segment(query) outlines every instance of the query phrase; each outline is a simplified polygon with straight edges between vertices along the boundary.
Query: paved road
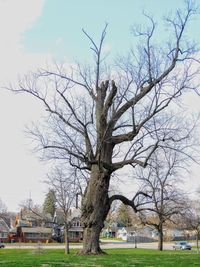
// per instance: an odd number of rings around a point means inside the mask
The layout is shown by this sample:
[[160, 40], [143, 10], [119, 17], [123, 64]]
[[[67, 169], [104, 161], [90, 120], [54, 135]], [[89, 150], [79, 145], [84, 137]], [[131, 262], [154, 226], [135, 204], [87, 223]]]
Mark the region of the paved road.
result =
[[[101, 243], [101, 248], [103, 249], [122, 248], [134, 248], [135, 250], [135, 245], [134, 243], [118, 242], [108, 241], [104, 241], [102, 242]], [[27, 249], [31, 249], [38, 248], [38, 244], [25, 245], [15, 244], [10, 244], [5, 246], [8, 249], [14, 248], [18, 249], [20, 248]], [[137, 244], [137, 248], [156, 249], [157, 249], [157, 243], [155, 242], [153, 243], [139, 243]], [[56, 244], [57, 245], [49, 244], [48, 245], [42, 244], [42, 248], [47, 249], [53, 249], [57, 248], [60, 249], [64, 249], [64, 244], [60, 245]], [[173, 243], [164, 243], [164, 250], [172, 250]], [[82, 247], [81, 243], [76, 245], [70, 245], [70, 248], [76, 248], [81, 249]]]

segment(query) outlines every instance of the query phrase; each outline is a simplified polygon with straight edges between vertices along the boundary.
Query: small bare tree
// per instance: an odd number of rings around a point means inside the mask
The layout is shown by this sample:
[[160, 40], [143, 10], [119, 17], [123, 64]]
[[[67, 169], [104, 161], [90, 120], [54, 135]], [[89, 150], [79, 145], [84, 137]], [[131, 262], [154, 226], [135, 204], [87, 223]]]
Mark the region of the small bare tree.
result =
[[64, 225], [65, 247], [65, 253], [69, 255], [69, 229], [71, 226], [71, 210], [76, 204], [76, 199], [77, 193], [79, 193], [80, 192], [79, 185], [74, 177], [68, 174], [67, 176], [66, 173], [65, 174], [62, 168], [55, 168], [53, 172], [48, 177], [47, 181], [45, 181], [50, 187], [50, 189], [54, 191], [57, 207], [59, 207], [62, 212], [64, 219]]
[[[195, 231], [196, 239], [197, 250], [199, 253], [199, 247], [200, 229], [200, 202], [198, 201], [191, 201], [190, 204], [190, 208], [189, 206], [186, 213], [184, 214], [183, 219], [187, 228], [191, 230]], [[189, 205], [189, 203], [188, 202], [188, 207]]]
[[[109, 186], [114, 173], [125, 166], [139, 167], [146, 167], [149, 160], [156, 150], [165, 143], [169, 148], [172, 143], [181, 141], [189, 132], [187, 128], [183, 129], [177, 125], [170, 125], [168, 116], [165, 112], [169, 105], [186, 91], [196, 89], [195, 81], [198, 73], [197, 69], [193, 66], [195, 49], [194, 45], [185, 39], [184, 33], [189, 20], [196, 12], [196, 8], [188, 1], [183, 11], [178, 10], [173, 18], [166, 19], [170, 34], [166, 42], [160, 45], [155, 43], [154, 37], [156, 30], [156, 23], [152, 17], [145, 15], [150, 25], [144, 29], [136, 29], [134, 32], [139, 41], [130, 51], [127, 57], [122, 57], [115, 61], [111, 68], [107, 67], [105, 61], [107, 57], [103, 54], [103, 46], [105, 41], [107, 25], [103, 29], [99, 44], [86, 32], [82, 30], [91, 44], [94, 62], [92, 66], [76, 64], [70, 68], [56, 65], [54, 69], [47, 68], [27, 76], [19, 82], [19, 86], [13, 86], [9, 88], [15, 92], [28, 93], [42, 102], [48, 115], [42, 126], [31, 129], [32, 137], [37, 143], [38, 148], [44, 151], [44, 158], [52, 160], [62, 159], [73, 167], [86, 172], [87, 180], [87, 185], [82, 198], [82, 225], [84, 229], [83, 246], [82, 254], [101, 253], [99, 242], [99, 236], [110, 208], [113, 201], [119, 200], [137, 211], [138, 207], [135, 203], [135, 196], [131, 199], [119, 194], [109, 195]], [[143, 193], [138, 191], [137, 196]], [[123, 177], [125, 183], [126, 177]]]
[[21, 215], [22, 219], [26, 219], [26, 216], [34, 218], [34, 220], [37, 226], [43, 226], [47, 224], [51, 224], [53, 219], [43, 213], [42, 208], [41, 206], [35, 203], [34, 202], [32, 198], [27, 198], [29, 199], [22, 200], [19, 204], [20, 212], [20, 217]]
[[4, 202], [0, 199], [0, 218], [6, 214], [7, 214], [7, 208]]
[[158, 249], [163, 251], [163, 226], [168, 222], [173, 221], [173, 217], [176, 215], [185, 213], [187, 208], [185, 197], [183, 193], [177, 186], [178, 182], [177, 176], [179, 176], [178, 170], [183, 166], [182, 160], [178, 157], [177, 152], [160, 149], [157, 154], [153, 156], [147, 169], [143, 171], [139, 178], [142, 183], [142, 187], [145, 188], [146, 194], [152, 197], [148, 199], [150, 203], [143, 206], [143, 211], [141, 208], [140, 215], [141, 221], [145, 224], [153, 226], [157, 230], [158, 234]]
[[7, 208], [5, 203], [0, 199], [0, 214], [3, 214], [7, 212]]

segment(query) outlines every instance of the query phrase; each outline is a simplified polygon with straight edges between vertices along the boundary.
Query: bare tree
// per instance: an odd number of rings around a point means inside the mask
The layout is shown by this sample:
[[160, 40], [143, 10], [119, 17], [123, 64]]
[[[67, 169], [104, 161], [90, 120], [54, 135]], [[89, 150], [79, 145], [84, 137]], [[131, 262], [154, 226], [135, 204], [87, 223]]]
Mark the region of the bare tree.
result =
[[178, 157], [177, 152], [171, 151], [167, 151], [163, 149], [159, 149], [150, 161], [150, 164], [147, 169], [143, 171], [140, 175], [138, 175], [142, 183], [142, 187], [145, 188], [146, 194], [152, 197], [149, 200], [149, 204], [146, 204], [140, 212], [141, 221], [145, 224], [153, 226], [157, 230], [158, 234], [158, 249], [163, 251], [163, 226], [168, 222], [173, 221], [173, 217], [176, 215], [185, 213], [187, 207], [184, 193], [177, 187], [178, 181], [177, 175], [179, 176], [178, 170], [182, 167], [183, 163], [183, 159]]
[[[116, 171], [126, 166], [137, 166], [146, 167], [150, 158], [158, 148], [163, 145], [170, 147], [172, 143], [180, 141], [189, 135], [189, 130], [185, 128], [180, 129], [179, 125], [171, 125], [168, 116], [165, 111], [167, 107], [186, 91], [196, 89], [194, 82], [197, 72], [193, 65], [194, 60], [193, 55], [195, 51], [194, 45], [189, 43], [184, 36], [185, 29], [191, 17], [195, 14], [196, 8], [188, 1], [184, 11], [177, 10], [174, 18], [167, 18], [167, 25], [171, 31], [166, 43], [159, 45], [154, 43], [154, 37], [157, 27], [152, 17], [145, 15], [149, 23], [147, 29], [136, 29], [135, 33], [139, 39], [138, 45], [131, 49], [128, 57], [121, 57], [109, 68], [106, 64], [107, 57], [103, 53], [103, 45], [105, 40], [107, 25], [103, 29], [99, 44], [83, 30], [90, 43], [94, 61], [94, 66], [76, 64], [70, 68], [63, 65], [56, 65], [54, 69], [47, 68], [27, 76], [19, 82], [19, 88], [11, 86], [11, 90], [15, 92], [26, 92], [42, 102], [47, 112], [47, 118], [42, 124], [31, 129], [32, 137], [37, 143], [37, 149], [43, 149], [43, 157], [52, 160], [62, 159], [75, 168], [85, 172], [87, 183], [82, 200], [82, 225], [84, 229], [83, 246], [82, 254], [95, 253], [101, 253], [99, 242], [99, 237], [105, 219], [113, 201], [119, 200], [137, 211], [138, 207], [134, 200], [144, 193], [138, 192], [131, 200], [119, 194], [109, 196], [109, 189], [110, 181]], [[123, 177], [125, 183], [127, 177]]]
[[19, 204], [21, 216], [24, 220], [27, 216], [34, 218], [34, 220], [37, 226], [43, 226], [46, 224], [52, 224], [52, 218], [49, 216], [45, 216], [47, 215], [43, 213], [42, 208], [41, 206], [35, 203], [34, 202], [32, 198], [27, 198], [29, 199], [22, 200]]
[[189, 229], [195, 231], [196, 236], [196, 240], [197, 250], [199, 253], [199, 247], [200, 229], [200, 202], [198, 201], [191, 201], [190, 204], [191, 204], [189, 208], [188, 208], [186, 213], [182, 216], [185, 224], [188, 230]]
[[64, 219], [64, 227], [65, 245], [66, 243], [65, 249], [65, 253], [69, 255], [69, 229], [71, 226], [71, 208], [76, 205], [76, 197], [80, 190], [79, 189], [78, 183], [76, 181], [73, 176], [66, 175], [62, 169], [55, 168], [51, 175], [48, 175], [48, 179], [46, 182], [50, 187], [50, 189], [54, 191], [56, 203], [62, 212]]
[[0, 218], [6, 214], [7, 214], [7, 208], [4, 202], [0, 199]]

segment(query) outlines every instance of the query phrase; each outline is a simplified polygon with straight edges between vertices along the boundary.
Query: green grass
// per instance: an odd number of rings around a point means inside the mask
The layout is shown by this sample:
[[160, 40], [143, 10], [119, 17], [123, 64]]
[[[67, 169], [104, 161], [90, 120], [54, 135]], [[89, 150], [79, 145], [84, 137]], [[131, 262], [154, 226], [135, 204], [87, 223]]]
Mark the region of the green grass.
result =
[[[36, 241], [35, 243], [31, 242], [16, 242], [14, 243], [4, 243], [5, 247], [6, 246], [8, 245], [9, 247], [18, 248], [21, 246], [37, 246], [38, 243]], [[43, 246], [51, 247], [52, 245], [55, 246], [59, 246], [63, 245], [64, 247], [65, 243], [52, 242], [50, 243], [39, 243]], [[70, 242], [70, 245], [80, 245], [82, 244], [81, 240], [80, 242]]]
[[107, 255], [94, 256], [76, 256], [76, 250], [70, 250], [72, 251], [70, 255], [65, 255], [64, 250], [60, 249], [43, 250], [39, 254], [37, 250], [21, 249], [0, 249], [0, 266], [5, 267], [62, 267], [66, 266], [73, 267], [103, 267], [101, 266], [110, 267], [153, 267], [187, 267], [200, 266], [200, 254], [198, 254], [194, 251], [165, 251], [161, 252], [153, 250], [137, 249], [113, 249], [105, 250], [107, 253]]

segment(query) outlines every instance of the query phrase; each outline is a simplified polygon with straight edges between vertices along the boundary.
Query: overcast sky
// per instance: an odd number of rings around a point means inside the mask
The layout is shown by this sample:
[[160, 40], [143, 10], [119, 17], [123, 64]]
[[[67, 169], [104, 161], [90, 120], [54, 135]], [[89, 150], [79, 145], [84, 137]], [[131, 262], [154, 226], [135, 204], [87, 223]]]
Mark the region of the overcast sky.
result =
[[[154, 0], [100, 0], [25, 0], [0, 0], [0, 86], [16, 81], [18, 76], [38, 67], [43, 66], [53, 60], [71, 62], [74, 60], [84, 61], [88, 59], [89, 53], [89, 46], [88, 41], [83, 35], [81, 29], [83, 28], [96, 39], [107, 21], [108, 25], [107, 37], [105, 46], [111, 57], [121, 53], [125, 53], [130, 46], [132, 39], [130, 32], [131, 27], [134, 23], [143, 24], [145, 23], [142, 13], [144, 9], [154, 16], [157, 21], [178, 7], [183, 7], [183, 0], [170, 0], [166, 1]], [[0, 197], [7, 206], [9, 210], [17, 210], [20, 202], [30, 197], [30, 193], [34, 202], [42, 203], [46, 192], [46, 188], [42, 181], [45, 177], [46, 172], [46, 168], [30, 150], [29, 142], [24, 133], [24, 126], [31, 121], [35, 121], [39, 119], [43, 111], [37, 101], [26, 95], [15, 95], [1, 88], [0, 93], [0, 121], [1, 125], [0, 138]], [[199, 45], [200, 41], [199, 29], [200, 25], [200, 17], [196, 17], [191, 23], [187, 31], [187, 35], [190, 40], [196, 40]], [[200, 185], [198, 178], [200, 168], [195, 166], [191, 170], [191, 177], [188, 178], [187, 185], [190, 191], [193, 192], [195, 183]], [[191, 105], [195, 112], [198, 111], [198, 99], [195, 98], [187, 103]], [[165, 27], [161, 27], [157, 38], [164, 39]]]

